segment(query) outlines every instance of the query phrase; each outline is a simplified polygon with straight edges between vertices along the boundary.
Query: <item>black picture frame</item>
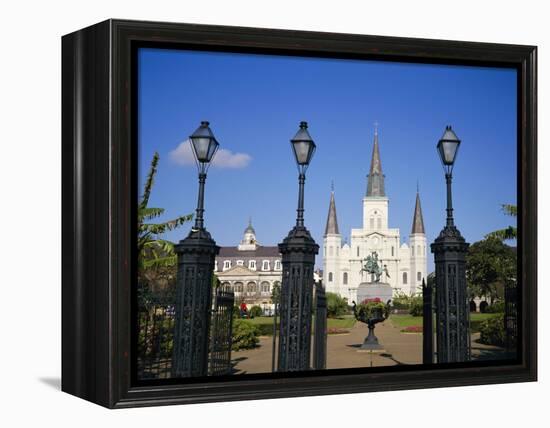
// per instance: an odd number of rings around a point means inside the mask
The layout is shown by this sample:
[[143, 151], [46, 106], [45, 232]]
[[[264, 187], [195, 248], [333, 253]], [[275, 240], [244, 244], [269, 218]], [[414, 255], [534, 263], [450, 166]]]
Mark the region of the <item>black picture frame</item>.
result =
[[[537, 378], [537, 48], [528, 46], [249, 28], [120, 20], [108, 20], [62, 37], [62, 391], [110, 408], [302, 396], [533, 381]], [[133, 56], [137, 45], [218, 51], [262, 53], [320, 57], [367, 59], [421, 63], [475, 65], [516, 68], [518, 72], [518, 277], [521, 281], [518, 361], [490, 365], [457, 364], [399, 368], [395, 370], [331, 371], [280, 375], [266, 374], [237, 379], [197, 380], [188, 383], [166, 382], [139, 384], [132, 374], [132, 316], [136, 182], [136, 142]]]

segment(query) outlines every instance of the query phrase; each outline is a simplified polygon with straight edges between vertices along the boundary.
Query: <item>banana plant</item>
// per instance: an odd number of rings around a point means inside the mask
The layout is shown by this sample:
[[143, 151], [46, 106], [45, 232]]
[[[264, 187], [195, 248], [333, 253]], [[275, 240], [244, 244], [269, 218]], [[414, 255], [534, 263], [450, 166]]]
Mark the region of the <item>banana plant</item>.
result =
[[172, 230], [176, 229], [193, 218], [193, 214], [183, 215], [168, 221], [156, 223], [152, 221], [163, 215], [165, 211], [164, 208], [149, 207], [149, 201], [155, 178], [157, 171], [159, 160], [159, 154], [155, 152], [152, 159], [149, 172], [146, 179], [143, 194], [138, 209], [138, 267], [142, 270], [171, 267], [176, 265], [177, 261], [177, 257], [174, 251], [174, 242], [160, 238], [163, 234]]

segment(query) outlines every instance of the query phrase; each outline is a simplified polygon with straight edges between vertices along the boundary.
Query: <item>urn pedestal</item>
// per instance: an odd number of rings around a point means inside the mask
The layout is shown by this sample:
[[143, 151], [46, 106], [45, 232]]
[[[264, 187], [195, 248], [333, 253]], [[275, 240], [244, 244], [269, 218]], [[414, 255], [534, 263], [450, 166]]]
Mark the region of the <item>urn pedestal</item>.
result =
[[357, 291], [357, 302], [358, 304], [362, 303], [365, 299], [372, 299], [379, 298], [381, 302], [385, 303], [392, 298], [393, 290], [389, 283], [375, 282], [363, 282], [358, 286]]

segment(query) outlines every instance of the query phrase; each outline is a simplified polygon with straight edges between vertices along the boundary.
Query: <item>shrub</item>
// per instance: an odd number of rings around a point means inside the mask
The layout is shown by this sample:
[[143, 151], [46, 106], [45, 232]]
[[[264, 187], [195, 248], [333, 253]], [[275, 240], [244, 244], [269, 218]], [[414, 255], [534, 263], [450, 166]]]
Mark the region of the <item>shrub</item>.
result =
[[486, 320], [481, 323], [479, 328], [480, 332], [480, 337], [479, 342], [487, 345], [504, 346], [506, 339], [506, 335], [504, 323], [504, 315], [500, 314]]
[[249, 322], [242, 320], [237, 319], [233, 321], [232, 342], [232, 350], [236, 351], [244, 349], [253, 349], [258, 345], [259, 341], [259, 337], [260, 333], [258, 328], [254, 325]]
[[256, 305], [250, 308], [249, 313], [250, 317], [254, 318], [255, 317], [259, 317], [263, 315], [263, 311], [261, 307]]
[[487, 307], [485, 310], [486, 313], [504, 313], [505, 309], [504, 301], [499, 301]]
[[330, 292], [326, 292], [327, 316], [330, 318], [335, 318], [343, 315], [347, 313], [348, 309], [347, 301], [339, 295], [335, 293]]
[[405, 293], [403, 292], [396, 292], [393, 297], [392, 300], [392, 305], [393, 309], [400, 310], [408, 310], [410, 309], [411, 297]]
[[421, 295], [415, 295], [410, 297], [410, 301], [409, 314], [413, 316], [422, 316], [423, 314], [423, 299]]

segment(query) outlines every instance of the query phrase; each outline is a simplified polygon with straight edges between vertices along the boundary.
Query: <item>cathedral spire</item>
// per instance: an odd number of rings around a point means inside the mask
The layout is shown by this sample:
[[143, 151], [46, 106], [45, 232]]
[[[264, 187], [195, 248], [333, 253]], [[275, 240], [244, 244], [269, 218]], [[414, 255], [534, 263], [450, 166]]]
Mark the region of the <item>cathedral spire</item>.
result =
[[411, 234], [425, 234], [425, 232], [422, 211], [418, 189], [417, 187], [416, 200], [412, 228]]
[[368, 175], [367, 192], [366, 197], [375, 196], [386, 196], [385, 192], [384, 179], [384, 175], [382, 171], [382, 167], [380, 157], [378, 139], [378, 133], [377, 124], [376, 124], [374, 136], [374, 142], [371, 161], [370, 170]]
[[339, 230], [337, 220], [336, 208], [335, 204], [334, 191], [333, 183], [332, 188], [331, 194], [328, 214], [325, 231], [325, 236], [329, 234], [339, 234]]

